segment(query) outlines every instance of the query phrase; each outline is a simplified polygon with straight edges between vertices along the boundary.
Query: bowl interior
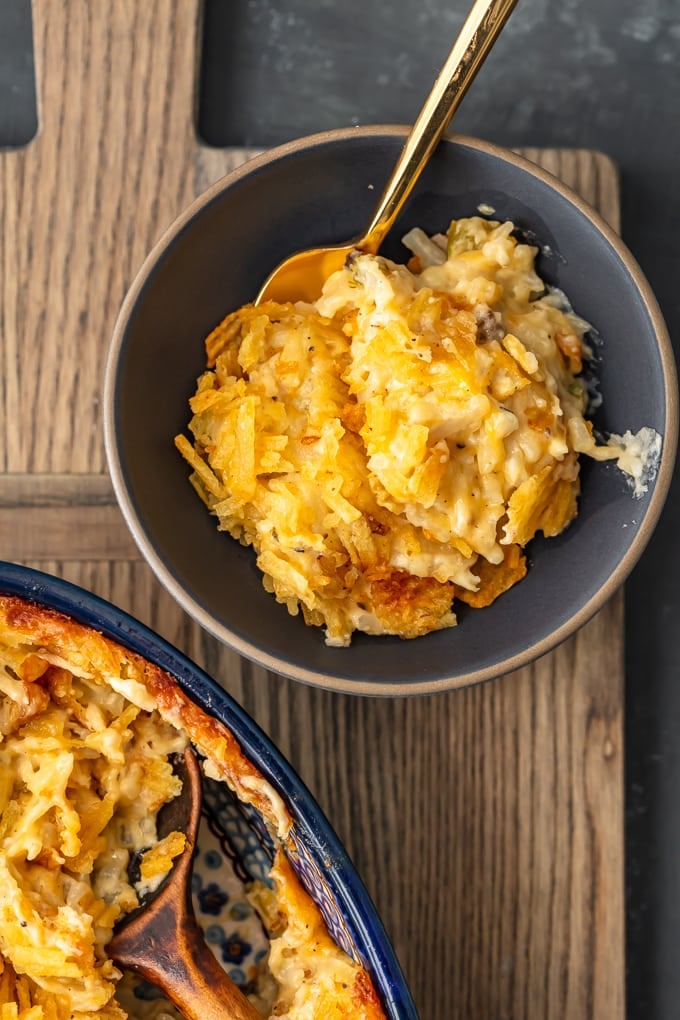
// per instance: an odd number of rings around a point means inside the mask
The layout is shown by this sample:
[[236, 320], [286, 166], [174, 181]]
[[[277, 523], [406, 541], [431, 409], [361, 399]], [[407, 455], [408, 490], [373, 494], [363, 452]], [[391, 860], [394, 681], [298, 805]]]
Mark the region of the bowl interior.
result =
[[[251, 299], [268, 273], [290, 251], [354, 237], [365, 225], [404, 140], [400, 129], [335, 132], [280, 149], [275, 159], [260, 159], [215, 186], [179, 220], [146, 261], [119, 318], [107, 370], [105, 409], [109, 461], [118, 497], [138, 543], [162, 582], [202, 625], [246, 655], [283, 674], [336, 689], [375, 693], [426, 691], [479, 680], [521, 665], [563, 638], [591, 615], [631, 570], [659, 513], [668, 474], [667, 465], [643, 499], [635, 499], [616, 467], [582, 461], [583, 491], [578, 519], [558, 538], [531, 542], [528, 576], [484, 611], [459, 611], [459, 627], [407, 642], [396, 638], [355, 636], [350, 649], [327, 648], [321, 631], [307, 627], [264, 591], [253, 553], [219, 532], [187, 481], [188, 469], [172, 445], [175, 433], [185, 430], [190, 416], [187, 401], [204, 366], [203, 337], [230, 311]], [[544, 280], [567, 293], [577, 313], [594, 325], [598, 374], [604, 401], [594, 420], [605, 433], [650, 426], [666, 436], [664, 463], [673, 456], [675, 422], [669, 348], [655, 303], [624, 248], [558, 185], [513, 156], [466, 138], [442, 142], [382, 250], [402, 262], [408, 255], [399, 238], [415, 224], [430, 232], [445, 230], [451, 218], [477, 214], [480, 204], [494, 208], [494, 218], [509, 219], [542, 249], [537, 265]]]

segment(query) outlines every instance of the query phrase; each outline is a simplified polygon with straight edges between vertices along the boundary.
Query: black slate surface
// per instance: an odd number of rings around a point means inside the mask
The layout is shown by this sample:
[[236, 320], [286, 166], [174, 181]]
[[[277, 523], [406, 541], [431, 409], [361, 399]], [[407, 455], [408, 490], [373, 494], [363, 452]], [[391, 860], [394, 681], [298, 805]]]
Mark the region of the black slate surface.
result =
[[[505, 145], [598, 148], [616, 160], [622, 175], [623, 236], [649, 278], [664, 312], [677, 352], [680, 341], [680, 0], [522, 0], [456, 117], [455, 129]], [[465, 0], [243, 0], [206, 0], [198, 130], [210, 145], [268, 145], [325, 128], [355, 124], [410, 122], [417, 112], [469, 8]], [[680, 539], [676, 523], [680, 510], [678, 472], [657, 532], [627, 585], [626, 794], [628, 1020], [669, 1020], [680, 1016], [680, 686]], [[29, 0], [5, 0], [0, 5], [0, 147], [23, 144], [35, 134], [36, 121], [30, 38]]]
[[30, 10], [30, 0], [11, 0], [0, 4], [0, 149], [23, 146], [35, 136], [37, 129], [36, 95]]

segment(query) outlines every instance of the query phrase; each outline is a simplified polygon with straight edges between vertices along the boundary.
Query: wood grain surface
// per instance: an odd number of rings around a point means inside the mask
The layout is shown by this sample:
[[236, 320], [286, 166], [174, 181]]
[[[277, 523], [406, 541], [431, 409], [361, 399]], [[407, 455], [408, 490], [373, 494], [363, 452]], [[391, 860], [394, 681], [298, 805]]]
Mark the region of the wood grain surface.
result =
[[[623, 648], [622, 596], [618, 597], [572, 639], [531, 667], [484, 686], [433, 697], [389, 700], [359, 699], [306, 688], [262, 671], [208, 637], [174, 604], [139, 558], [116, 507], [105, 469], [98, 399], [108, 341], [124, 292], [148, 249], [189, 200], [248, 154], [206, 149], [196, 141], [194, 126], [199, 0], [118, 0], [108, 3], [33, 0], [41, 132], [29, 148], [0, 154], [0, 514], [0, 554], [74, 580], [137, 615], [207, 668], [265, 728], [308, 783], [348, 848], [389, 930], [423, 1020], [616, 1020], [624, 1015], [623, 807], [622, 722]], [[615, 169], [606, 157], [586, 151], [534, 151], [527, 154], [569, 183], [618, 226], [618, 190]]]

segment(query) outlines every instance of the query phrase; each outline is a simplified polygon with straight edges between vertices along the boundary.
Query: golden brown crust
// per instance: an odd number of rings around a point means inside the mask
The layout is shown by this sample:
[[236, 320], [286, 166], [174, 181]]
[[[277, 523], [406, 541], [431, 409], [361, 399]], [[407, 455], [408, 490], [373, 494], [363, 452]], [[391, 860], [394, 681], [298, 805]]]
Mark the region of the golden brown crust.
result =
[[214, 764], [220, 775], [241, 799], [251, 803], [264, 817], [279, 838], [285, 838], [292, 823], [290, 816], [280, 798], [258, 770], [243, 753], [236, 739], [226, 726], [213, 717], [207, 715], [189, 698], [181, 690], [168, 674], [146, 662], [145, 684], [157, 701], [160, 714], [168, 721], [183, 728], [199, 751]]
[[22, 639], [29, 644], [56, 652], [65, 650], [83, 668], [91, 668], [103, 674], [118, 675], [123, 663], [127, 675], [141, 683], [153, 698], [162, 717], [172, 724], [185, 730], [199, 751], [215, 763], [221, 776], [238, 796], [252, 804], [261, 812], [279, 838], [285, 838], [291, 824], [291, 819], [281, 800], [262, 775], [243, 753], [233, 734], [218, 720], [204, 713], [181, 689], [173, 678], [159, 667], [94, 630], [56, 612], [11, 596], [0, 596], [0, 637], [13, 644]]
[[525, 576], [527, 571], [526, 559], [521, 548], [517, 545], [504, 547], [504, 560], [499, 564], [492, 564], [481, 558], [475, 566], [475, 572], [479, 578], [479, 588], [475, 593], [462, 588], [456, 588], [456, 597], [473, 608], [481, 608], [491, 605], [497, 598]]
[[371, 606], [375, 614], [388, 633], [398, 633], [405, 638], [415, 638], [438, 628], [440, 622], [450, 610], [453, 594], [453, 584], [443, 583], [431, 577], [421, 578], [404, 571], [386, 567], [373, 569], [366, 572], [366, 579], [369, 585]]

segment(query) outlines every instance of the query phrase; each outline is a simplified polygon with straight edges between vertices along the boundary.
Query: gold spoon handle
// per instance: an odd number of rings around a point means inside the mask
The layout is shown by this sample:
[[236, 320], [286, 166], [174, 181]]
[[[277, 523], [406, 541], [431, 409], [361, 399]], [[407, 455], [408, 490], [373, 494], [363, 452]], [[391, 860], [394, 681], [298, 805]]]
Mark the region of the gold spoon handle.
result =
[[384, 237], [388, 232], [479, 69], [517, 3], [517, 0], [476, 0], [446, 61], [405, 143], [404, 147], [380, 198], [371, 222], [364, 236], [355, 246], [361, 250], [376, 253]]

